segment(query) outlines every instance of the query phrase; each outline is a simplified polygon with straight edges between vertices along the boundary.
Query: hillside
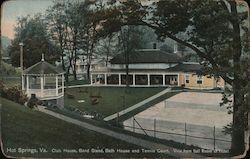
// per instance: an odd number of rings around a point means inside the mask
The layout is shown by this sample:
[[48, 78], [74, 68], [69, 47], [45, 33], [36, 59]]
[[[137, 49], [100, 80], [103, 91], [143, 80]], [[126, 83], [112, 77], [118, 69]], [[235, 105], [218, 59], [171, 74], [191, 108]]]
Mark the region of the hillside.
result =
[[[1, 119], [2, 121], [2, 134], [3, 146], [5, 153], [7, 148], [10, 148], [18, 150], [18, 148], [39, 150], [39, 148], [44, 148], [49, 151], [46, 153], [40, 153], [35, 151], [31, 152], [26, 152], [22, 153], [14, 152], [13, 153], [9, 152], [7, 154], [11, 156], [29, 156], [33, 157], [37, 156], [42, 157], [58, 157], [62, 156], [67, 157], [83, 157], [87, 154], [90, 158], [93, 154], [83, 153], [82, 154], [76, 153], [52, 153], [53, 148], [59, 150], [68, 149], [74, 149], [78, 150], [80, 148], [85, 149], [92, 148], [96, 149], [109, 148], [121, 148], [125, 149], [138, 148], [137, 146], [118, 140], [108, 136], [102, 135], [98, 133], [85, 129], [79, 127], [34, 110], [32, 110], [0, 97], [0, 102], [2, 105]], [[94, 154], [94, 157], [114, 157], [118, 155], [114, 153], [112, 154]]]

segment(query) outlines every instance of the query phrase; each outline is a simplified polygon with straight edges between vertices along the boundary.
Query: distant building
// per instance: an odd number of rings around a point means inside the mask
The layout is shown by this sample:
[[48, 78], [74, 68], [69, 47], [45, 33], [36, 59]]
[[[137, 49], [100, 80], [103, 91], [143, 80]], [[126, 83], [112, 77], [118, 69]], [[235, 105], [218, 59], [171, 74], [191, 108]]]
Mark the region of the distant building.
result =
[[[187, 63], [183, 62], [181, 58], [177, 54], [173, 53], [167, 53], [162, 51], [158, 49], [142, 49], [130, 53], [129, 60], [129, 77], [128, 81], [130, 86], [150, 87], [161, 86], [180, 86], [188, 88], [211, 89], [218, 87], [224, 88], [224, 80], [221, 78], [216, 78], [208, 76], [204, 76], [200, 74], [202, 67], [199, 63]], [[110, 60], [110, 65], [104, 69], [100, 70], [96, 69], [91, 72], [91, 85], [103, 85], [126, 86], [126, 63], [124, 54], [119, 54]]]
[[[87, 77], [87, 72], [88, 62], [87, 57], [83, 56], [82, 56], [78, 58], [76, 62], [76, 70], [77, 78], [80, 79], [86, 79]], [[94, 55], [91, 60], [90, 67], [90, 72], [97, 69], [97, 70], [106, 69], [106, 67], [110, 64], [109, 62], [110, 58], [109, 57], [107, 62], [107, 59], [104, 57], [99, 55], [98, 57], [98, 55]]]

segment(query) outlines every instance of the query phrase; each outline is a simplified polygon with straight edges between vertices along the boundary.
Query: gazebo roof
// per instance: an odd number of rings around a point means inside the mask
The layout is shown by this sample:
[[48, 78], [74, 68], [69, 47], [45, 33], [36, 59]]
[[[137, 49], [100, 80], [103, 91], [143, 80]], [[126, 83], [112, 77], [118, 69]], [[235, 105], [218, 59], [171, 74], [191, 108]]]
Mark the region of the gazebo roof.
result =
[[43, 60], [39, 62], [24, 70], [23, 73], [26, 74], [38, 74], [36, 75], [45, 74], [63, 74], [64, 72], [63, 70], [54, 66]]

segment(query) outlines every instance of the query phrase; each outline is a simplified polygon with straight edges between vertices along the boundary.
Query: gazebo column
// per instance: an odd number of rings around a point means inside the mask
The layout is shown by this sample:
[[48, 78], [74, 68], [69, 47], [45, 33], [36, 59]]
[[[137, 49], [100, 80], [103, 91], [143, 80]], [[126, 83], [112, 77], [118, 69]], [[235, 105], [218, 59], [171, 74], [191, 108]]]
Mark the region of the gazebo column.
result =
[[43, 85], [45, 86], [46, 81], [46, 77], [44, 75], [43, 77], [44, 81], [43, 79]]
[[136, 83], [135, 78], [135, 74], [133, 74], [133, 84], [135, 87], [135, 81]]
[[62, 73], [62, 92], [64, 95], [64, 75]]
[[119, 72], [119, 87], [121, 84], [121, 74]]
[[56, 96], [58, 96], [58, 75], [56, 75]]
[[24, 79], [25, 77], [26, 76], [22, 75], [22, 90], [26, 89], [23, 87], [25, 87], [24, 83]]
[[29, 93], [29, 76], [27, 74], [26, 79], [26, 89], [28, 95]]
[[104, 75], [105, 85], [107, 85], [107, 74], [105, 73]]
[[163, 74], [163, 86], [167, 85], [165, 83], [165, 74]]
[[40, 89], [41, 93], [41, 97], [43, 97], [44, 87], [44, 75], [41, 75], [40, 79], [41, 77], [40, 85], [41, 83], [41, 91]]
[[150, 86], [150, 74], [147, 74], [148, 82], [148, 86]]
[[91, 73], [90, 76], [90, 85], [93, 85], [93, 77]]

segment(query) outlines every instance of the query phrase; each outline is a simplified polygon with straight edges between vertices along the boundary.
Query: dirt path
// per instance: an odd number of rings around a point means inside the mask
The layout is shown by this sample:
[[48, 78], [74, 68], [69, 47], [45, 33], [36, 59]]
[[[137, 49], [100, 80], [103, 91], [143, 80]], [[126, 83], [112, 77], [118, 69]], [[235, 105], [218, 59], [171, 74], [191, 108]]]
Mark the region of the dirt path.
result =
[[79, 126], [83, 128], [87, 129], [106, 135], [125, 141], [129, 143], [137, 145], [148, 149], [155, 150], [159, 149], [168, 151], [165, 153], [171, 156], [181, 158], [179, 157], [192, 158], [201, 158], [202, 156], [192, 153], [179, 153], [173, 152], [177, 149], [174, 150], [174, 148], [167, 146], [166, 145], [150, 141], [144, 139], [136, 138], [136, 137], [125, 134], [120, 133], [104, 128], [99, 127], [88, 123], [77, 120], [61, 114], [45, 109], [45, 107], [39, 106], [39, 111], [50, 115], [62, 120]]

